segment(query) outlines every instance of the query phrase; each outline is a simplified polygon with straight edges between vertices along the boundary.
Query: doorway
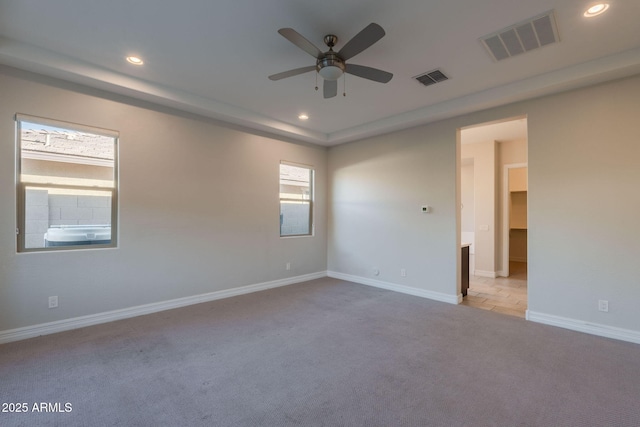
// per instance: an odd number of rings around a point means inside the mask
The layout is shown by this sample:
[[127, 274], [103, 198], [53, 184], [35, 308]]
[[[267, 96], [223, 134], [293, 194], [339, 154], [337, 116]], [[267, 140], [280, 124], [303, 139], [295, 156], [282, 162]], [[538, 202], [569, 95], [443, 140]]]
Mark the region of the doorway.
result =
[[503, 164], [503, 188], [502, 194], [503, 218], [505, 219], [502, 223], [502, 270], [498, 276], [510, 277], [514, 266], [520, 275], [526, 268], [527, 260], [528, 221], [527, 217], [528, 207], [528, 170], [527, 163]]
[[527, 167], [527, 119], [523, 116], [495, 122], [485, 123], [460, 129], [460, 156], [459, 160], [460, 194], [460, 228], [461, 243], [470, 243], [470, 261], [469, 288], [462, 304], [525, 318], [528, 297], [527, 276], [527, 201], [528, 196]]

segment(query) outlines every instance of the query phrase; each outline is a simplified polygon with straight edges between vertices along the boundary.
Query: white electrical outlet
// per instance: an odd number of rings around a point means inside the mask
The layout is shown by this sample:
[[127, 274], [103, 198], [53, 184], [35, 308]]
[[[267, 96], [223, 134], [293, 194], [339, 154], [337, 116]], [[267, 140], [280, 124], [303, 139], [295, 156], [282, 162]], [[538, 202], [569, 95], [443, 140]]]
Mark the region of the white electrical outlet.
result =
[[291, 270], [291, 264], [292, 263], [288, 262], [286, 264], [286, 269], [287, 271]]
[[608, 312], [608, 301], [606, 300], [599, 300], [598, 303], [598, 310], [604, 312]]
[[402, 277], [406, 277], [407, 273], [406, 275], [406, 269], [402, 268], [400, 271], [401, 278]]
[[48, 308], [57, 308], [58, 306], [58, 296], [50, 296], [48, 299]]

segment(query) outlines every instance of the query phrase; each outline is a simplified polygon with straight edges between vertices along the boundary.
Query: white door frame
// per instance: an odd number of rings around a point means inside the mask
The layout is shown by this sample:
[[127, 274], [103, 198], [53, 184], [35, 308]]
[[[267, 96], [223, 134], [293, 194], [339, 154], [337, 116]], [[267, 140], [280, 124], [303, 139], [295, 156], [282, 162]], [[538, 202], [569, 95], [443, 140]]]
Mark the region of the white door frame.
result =
[[503, 168], [502, 211], [502, 269], [500, 272], [500, 276], [507, 277], [509, 276], [509, 244], [510, 226], [509, 197], [509, 170], [517, 168], [528, 167], [528, 163], [515, 163], [511, 164], [505, 164]]

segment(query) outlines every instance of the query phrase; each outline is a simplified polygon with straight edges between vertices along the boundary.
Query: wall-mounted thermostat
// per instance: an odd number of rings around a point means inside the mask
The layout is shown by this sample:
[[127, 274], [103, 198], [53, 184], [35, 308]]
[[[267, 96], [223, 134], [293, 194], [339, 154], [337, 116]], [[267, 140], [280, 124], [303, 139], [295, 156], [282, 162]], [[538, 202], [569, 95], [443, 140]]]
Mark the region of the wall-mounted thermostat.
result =
[[430, 213], [431, 211], [431, 207], [426, 205], [421, 207], [421, 212], [426, 213]]

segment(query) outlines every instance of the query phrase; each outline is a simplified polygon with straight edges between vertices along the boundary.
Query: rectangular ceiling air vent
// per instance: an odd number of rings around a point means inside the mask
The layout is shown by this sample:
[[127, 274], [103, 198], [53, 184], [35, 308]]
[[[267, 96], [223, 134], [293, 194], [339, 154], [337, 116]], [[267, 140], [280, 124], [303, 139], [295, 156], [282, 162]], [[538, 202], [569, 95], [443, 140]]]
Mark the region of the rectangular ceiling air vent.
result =
[[433, 84], [448, 80], [448, 78], [441, 70], [437, 69], [414, 77], [414, 78], [425, 86], [429, 86]]
[[559, 42], [558, 32], [553, 9], [543, 14], [506, 28], [502, 30], [480, 38], [480, 40], [487, 49], [494, 60], [498, 61], [551, 44]]

